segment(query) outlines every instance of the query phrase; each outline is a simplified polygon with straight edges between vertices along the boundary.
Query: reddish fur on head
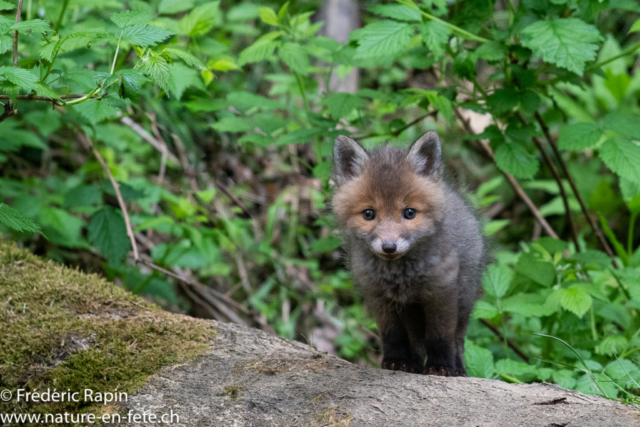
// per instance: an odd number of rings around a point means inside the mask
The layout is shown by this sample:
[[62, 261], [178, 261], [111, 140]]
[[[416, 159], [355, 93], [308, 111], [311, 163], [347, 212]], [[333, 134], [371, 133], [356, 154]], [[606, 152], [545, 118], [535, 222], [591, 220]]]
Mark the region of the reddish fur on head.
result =
[[[338, 138], [334, 147], [335, 175], [338, 186], [333, 198], [333, 210], [340, 225], [350, 238], [366, 242], [374, 253], [385, 260], [394, 260], [406, 254], [416, 242], [425, 237], [433, 234], [435, 225], [442, 218], [443, 192], [439, 174], [440, 158], [440, 144], [436, 132], [429, 132], [423, 136], [408, 150], [387, 146], [368, 152], [353, 140], [343, 136]], [[408, 208], [415, 209], [417, 213], [413, 219], [408, 219], [403, 216], [403, 211]], [[372, 220], [366, 220], [363, 216], [363, 212], [368, 209], [374, 210], [376, 217]], [[382, 247], [384, 243], [395, 245], [396, 249], [391, 253], [385, 253]]]

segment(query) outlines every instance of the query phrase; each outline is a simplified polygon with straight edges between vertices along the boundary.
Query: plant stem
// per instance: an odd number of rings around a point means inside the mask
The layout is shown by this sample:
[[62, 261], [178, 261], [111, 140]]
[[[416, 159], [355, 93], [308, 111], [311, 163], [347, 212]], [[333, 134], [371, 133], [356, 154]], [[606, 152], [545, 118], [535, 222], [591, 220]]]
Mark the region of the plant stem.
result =
[[634, 212], [631, 214], [628, 235], [627, 249], [629, 256], [630, 259], [633, 254], [633, 243], [634, 231], [634, 227], [638, 214], [638, 212]]
[[[558, 185], [565, 210], [565, 214], [568, 224], [569, 222], [571, 233], [571, 237], [574, 243], [577, 252], [580, 252], [580, 249], [577, 236], [577, 230], [572, 217], [567, 193], [566, 192], [557, 168], [555, 164], [544, 148], [540, 139], [534, 136], [532, 139], [534, 143], [542, 155], [544, 160]], [[521, 123], [526, 126], [527, 122], [519, 111], [516, 114]]]
[[113, 75], [115, 68], [117, 58], [119, 51], [120, 46], [123, 33], [123, 30], [121, 30], [121, 33], [119, 37], [115, 53], [112, 63], [110, 74]]
[[592, 71], [598, 68], [608, 64], [616, 60], [629, 55], [635, 52], [640, 46], [640, 42], [638, 42], [629, 49], [622, 53], [612, 57], [604, 61], [597, 63], [591, 65], [586, 68], [585, 71]]
[[54, 29], [57, 33], [61, 25], [65, 13], [69, 3], [69, 0], [63, 0], [63, 3], [59, 18], [58, 19], [54, 25]]
[[598, 340], [598, 336], [596, 327], [595, 322], [593, 303], [590, 308], [590, 322], [591, 326], [592, 338], [596, 341]]
[[426, 18], [433, 21], [441, 23], [449, 28], [453, 31], [458, 33], [464, 36], [468, 39], [477, 41], [482, 42], [489, 42], [490, 40], [481, 37], [473, 34], [454, 25], [440, 19], [436, 17], [421, 10], [421, 14]]
[[[19, 35], [18, 30], [14, 30], [13, 47], [12, 55], [13, 59], [13, 67], [18, 67], [18, 37]], [[16, 24], [20, 22], [23, 0], [19, 0], [17, 10], [15, 22]]]
[[100, 86], [98, 86], [95, 88], [89, 93], [80, 98], [74, 100], [66, 103], [65, 105], [76, 105], [84, 102], [90, 99], [100, 90]]
[[566, 165], [558, 149], [557, 145], [551, 136], [549, 129], [547, 125], [540, 114], [536, 111], [535, 118], [540, 125], [547, 140], [553, 151], [555, 156], [558, 161], [563, 172], [571, 187], [573, 192], [581, 207], [581, 209], [599, 241], [609, 256], [613, 258], [614, 254], [607, 242], [605, 237], [596, 222], [590, 214], [584, 201], [576, 186], [575, 182], [570, 174]]
[[[507, 343], [512, 350], [527, 363], [529, 362], [529, 357], [514, 343], [512, 339], [506, 339]], [[502, 334], [497, 327], [496, 327], [487, 320], [485, 319], [479, 319], [480, 323], [481, 323], [491, 330], [501, 341], [503, 338]]]
[[307, 99], [303, 84], [302, 79], [298, 72], [293, 71], [296, 78], [298, 86], [302, 96], [305, 107], [307, 111], [310, 111], [310, 107]]

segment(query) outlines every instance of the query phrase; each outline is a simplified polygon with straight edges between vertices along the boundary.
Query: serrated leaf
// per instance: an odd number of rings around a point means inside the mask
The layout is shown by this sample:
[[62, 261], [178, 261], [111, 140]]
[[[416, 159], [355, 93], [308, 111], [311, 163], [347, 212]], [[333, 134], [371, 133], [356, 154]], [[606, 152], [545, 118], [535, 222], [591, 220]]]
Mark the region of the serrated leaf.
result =
[[197, 58], [193, 55], [185, 51], [180, 49], [170, 48], [165, 48], [162, 52], [173, 58], [178, 58], [184, 61], [188, 65], [197, 68], [201, 70], [206, 70], [207, 68], [204, 63], [203, 63]]
[[545, 304], [545, 298], [538, 294], [520, 293], [504, 299], [501, 304], [503, 311], [511, 313], [517, 313], [529, 317], [533, 316], [537, 317], [548, 316], [556, 312], [554, 307]]
[[480, 58], [484, 59], [488, 61], [497, 61], [503, 59], [505, 56], [504, 49], [503, 45], [499, 42], [494, 41], [490, 41], [483, 44], [475, 50], [475, 54]]
[[523, 375], [535, 375], [537, 372], [537, 368], [526, 363], [519, 362], [509, 359], [502, 359], [496, 362], [495, 367], [496, 373], [501, 374], [505, 374], [518, 376]]
[[536, 174], [538, 170], [539, 164], [536, 158], [527, 152], [526, 148], [522, 145], [518, 143], [504, 143], [498, 147], [495, 153], [495, 160], [498, 167], [503, 171], [511, 174], [519, 178], [528, 179], [533, 178]]
[[624, 336], [620, 335], [615, 335], [613, 336], [607, 336], [597, 345], [595, 349], [597, 354], [611, 356], [615, 355], [619, 355], [626, 350], [629, 346], [629, 342]]
[[64, 207], [69, 207], [88, 206], [102, 204], [102, 192], [98, 185], [80, 185], [70, 190], [65, 194], [64, 203]]
[[132, 25], [123, 29], [122, 34], [122, 41], [130, 43], [141, 47], [155, 46], [169, 37], [174, 34], [173, 33], [163, 28], [152, 25]]
[[32, 90], [36, 88], [36, 83], [38, 82], [38, 78], [25, 69], [5, 66], [1, 66], [0, 69], [0, 79], [9, 81], [21, 89]]
[[407, 23], [398, 22], [387, 20], [380, 20], [372, 23], [359, 30], [358, 48], [356, 49], [355, 58], [361, 58], [384, 57], [402, 50], [409, 44], [411, 36], [414, 30], [412, 26]]
[[519, 93], [515, 90], [511, 88], [496, 89], [487, 99], [487, 105], [490, 109], [492, 113], [497, 114], [501, 114], [510, 111], [517, 106], [518, 103]]
[[522, 38], [522, 45], [529, 48], [538, 56], [548, 62], [569, 70], [581, 76], [587, 62], [595, 59], [598, 46], [597, 42], [601, 41], [601, 35], [596, 27], [576, 18], [556, 19], [550, 21], [538, 21], [528, 26], [521, 32]]
[[499, 298], [505, 295], [510, 286], [512, 278], [512, 271], [508, 266], [494, 264], [489, 266], [482, 276], [482, 285], [488, 294], [494, 297]]
[[119, 13], [114, 13], [111, 17], [111, 21], [115, 23], [118, 27], [123, 28], [130, 26], [137, 25], [145, 24], [152, 20], [153, 16], [146, 12], [135, 12], [131, 10], [127, 10]]
[[168, 86], [168, 90], [176, 99], [180, 99], [187, 88], [192, 87], [198, 88], [203, 90], [205, 89], [202, 81], [197, 71], [180, 63], [175, 63], [170, 65], [170, 71], [171, 77]]
[[234, 62], [232, 58], [225, 57], [227, 58], [216, 59], [218, 60], [208, 62], [209, 69], [226, 72], [227, 71], [239, 69], [239, 66]]
[[83, 117], [91, 123], [96, 124], [105, 120], [117, 117], [119, 110], [98, 100], [90, 99], [90, 100], [73, 106], [73, 109], [78, 112], [79, 115]]
[[266, 59], [270, 57], [278, 46], [279, 42], [266, 39], [262, 39], [257, 41], [253, 44], [242, 51], [239, 56], [239, 65], [243, 65], [249, 63], [258, 62]]
[[378, 15], [402, 21], [414, 21], [421, 22], [422, 20], [421, 14], [419, 10], [413, 9], [408, 7], [404, 5], [396, 4], [398, 5], [376, 5], [367, 9], [371, 12]]
[[269, 25], [275, 26], [279, 26], [278, 18], [274, 10], [268, 7], [260, 7], [259, 10], [259, 14], [261, 21]]
[[160, 55], [153, 55], [143, 62], [142, 68], [144, 69], [151, 80], [163, 89], [167, 90], [167, 87], [170, 77], [169, 65], [165, 58]]
[[7, 34], [0, 36], [0, 54], [2, 54], [12, 49], [12, 43], [13, 41], [11, 36]]
[[516, 271], [524, 276], [545, 287], [549, 287], [556, 281], [556, 273], [554, 265], [549, 262], [536, 257], [530, 253], [522, 253], [519, 259], [516, 267]]
[[582, 289], [572, 288], [570, 289], [564, 289], [560, 290], [559, 299], [561, 306], [565, 309], [575, 314], [581, 319], [592, 306], [592, 297]]
[[127, 254], [131, 247], [130, 241], [128, 237], [124, 220], [121, 213], [110, 207], [105, 207], [96, 212], [92, 217], [88, 227], [88, 236], [90, 243], [98, 249], [109, 261], [118, 262]]
[[43, 84], [38, 82], [35, 86], [35, 90], [38, 95], [47, 97], [53, 99], [60, 99], [59, 95], [57, 93], [47, 86]]
[[466, 340], [465, 345], [464, 359], [468, 376], [482, 378], [493, 378], [495, 370], [494, 369], [493, 355], [489, 350], [473, 344]]
[[433, 53], [436, 60], [441, 59], [445, 51], [445, 46], [448, 42], [451, 31], [446, 25], [436, 21], [431, 21], [419, 25], [418, 27], [422, 35], [424, 41], [427, 46]]
[[321, 104], [326, 106], [330, 115], [334, 118], [339, 119], [345, 117], [355, 109], [360, 107], [363, 105], [363, 101], [359, 96], [348, 93], [336, 93], [322, 100]]
[[36, 232], [42, 234], [40, 226], [32, 220], [17, 210], [5, 204], [0, 203], [0, 223], [18, 232], [32, 233]]
[[206, 3], [195, 8], [187, 15], [182, 18], [179, 24], [180, 33], [193, 37], [207, 34], [215, 25], [220, 17], [219, 1]]
[[133, 69], [123, 69], [116, 72], [114, 75], [120, 80], [121, 84], [120, 88], [118, 92], [122, 97], [135, 98], [140, 93], [142, 84], [148, 80], [139, 70]]
[[640, 122], [637, 115], [619, 111], [608, 114], [608, 115], [603, 118], [602, 125], [606, 128], [630, 138], [640, 139]]
[[488, 302], [480, 300], [481, 301], [477, 301], [471, 314], [472, 318], [477, 319], [490, 319], [498, 315], [499, 313], [498, 309], [495, 306]]
[[9, 28], [12, 30], [17, 30], [21, 33], [26, 34], [41, 34], [51, 29], [50, 28], [49, 24], [45, 21], [38, 19], [32, 19], [34, 20], [23, 21], [14, 24]]
[[637, 142], [622, 138], [612, 138], [604, 142], [599, 150], [600, 156], [604, 162], [612, 171], [621, 176], [629, 179], [635, 182], [640, 182], [640, 146]]
[[287, 42], [280, 47], [278, 53], [280, 57], [292, 71], [305, 75], [308, 73], [309, 63], [309, 58], [307, 53], [300, 44]]
[[558, 141], [559, 148], [565, 150], [580, 151], [594, 147], [603, 135], [602, 130], [597, 125], [590, 123], [575, 123], [562, 128], [559, 134]]

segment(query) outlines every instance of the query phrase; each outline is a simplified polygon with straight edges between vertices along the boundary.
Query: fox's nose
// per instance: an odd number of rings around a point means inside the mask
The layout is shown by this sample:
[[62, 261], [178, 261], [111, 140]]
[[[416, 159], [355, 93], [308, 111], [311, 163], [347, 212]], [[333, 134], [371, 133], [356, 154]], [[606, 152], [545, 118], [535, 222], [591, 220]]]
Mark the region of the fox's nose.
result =
[[397, 247], [395, 243], [387, 242], [385, 243], [383, 243], [382, 248], [383, 252], [384, 252], [387, 254], [392, 254], [395, 252], [396, 252]]

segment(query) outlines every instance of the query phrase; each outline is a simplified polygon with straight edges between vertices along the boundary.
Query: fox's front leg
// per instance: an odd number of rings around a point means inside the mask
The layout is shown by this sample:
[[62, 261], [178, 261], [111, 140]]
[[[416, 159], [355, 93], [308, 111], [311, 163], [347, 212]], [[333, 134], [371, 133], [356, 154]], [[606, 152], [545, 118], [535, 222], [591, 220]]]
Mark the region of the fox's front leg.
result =
[[425, 307], [424, 313], [425, 317], [425, 335], [423, 343], [427, 357], [427, 361], [423, 373], [428, 375], [451, 376], [457, 376], [456, 357], [456, 336], [455, 336], [458, 314], [457, 295], [449, 295], [433, 298]]
[[398, 312], [395, 304], [387, 304], [381, 301], [377, 304], [373, 304], [372, 307], [382, 341], [383, 351], [383, 358], [381, 366], [383, 369], [394, 370], [398, 370], [406, 372], [412, 372], [411, 355], [411, 349], [408, 335]]

